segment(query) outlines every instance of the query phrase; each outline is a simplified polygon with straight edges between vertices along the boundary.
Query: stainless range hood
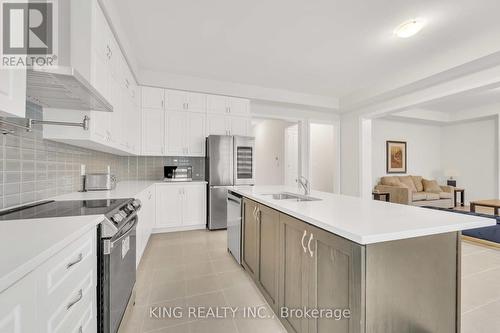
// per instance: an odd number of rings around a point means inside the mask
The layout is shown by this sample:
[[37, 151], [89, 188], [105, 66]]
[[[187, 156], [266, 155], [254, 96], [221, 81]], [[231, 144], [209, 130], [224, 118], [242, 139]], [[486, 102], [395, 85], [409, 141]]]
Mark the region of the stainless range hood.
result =
[[42, 107], [62, 109], [83, 110], [91, 110], [109, 112], [113, 112], [113, 106], [76, 70], [71, 67], [59, 67], [57, 68], [35, 68], [27, 70], [27, 100]]

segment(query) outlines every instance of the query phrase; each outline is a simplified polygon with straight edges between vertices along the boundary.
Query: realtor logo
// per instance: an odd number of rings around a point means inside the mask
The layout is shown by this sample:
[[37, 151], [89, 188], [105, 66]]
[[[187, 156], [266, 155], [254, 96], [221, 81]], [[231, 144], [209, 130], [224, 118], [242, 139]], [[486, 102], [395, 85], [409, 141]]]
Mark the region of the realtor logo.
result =
[[2, 66], [13, 67], [21, 67], [37, 65], [41, 66], [54, 65], [55, 55], [55, 33], [57, 28], [54, 19], [56, 15], [55, 0], [37, 1], [30, 1], [22, 0], [18, 1], [4, 0], [2, 3], [2, 15]]

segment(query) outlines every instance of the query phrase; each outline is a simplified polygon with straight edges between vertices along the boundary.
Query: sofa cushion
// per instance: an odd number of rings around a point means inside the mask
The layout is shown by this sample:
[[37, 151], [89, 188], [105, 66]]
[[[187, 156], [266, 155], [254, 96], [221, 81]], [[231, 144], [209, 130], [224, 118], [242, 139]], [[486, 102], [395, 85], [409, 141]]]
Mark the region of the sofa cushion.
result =
[[421, 176], [411, 176], [412, 179], [415, 186], [417, 190], [417, 192], [421, 192], [424, 191], [423, 185], [422, 182], [423, 177]]
[[427, 198], [426, 193], [424, 192], [416, 192], [412, 193], [412, 201], [419, 201], [426, 200]]
[[415, 186], [411, 177], [412, 176], [400, 176], [399, 178], [400, 182], [404, 184], [409, 188], [411, 192], [418, 192], [416, 187]]
[[430, 180], [422, 179], [423, 187], [424, 187], [424, 191], [427, 192], [436, 193], [438, 194], [443, 191], [442, 190], [438, 184], [436, 180]]
[[439, 193], [425, 192], [426, 194], [426, 200], [438, 200], [440, 199], [440, 195]]
[[392, 186], [397, 186], [401, 184], [401, 183], [398, 177], [392, 176], [383, 176], [385, 177], [381, 177], [380, 183], [381, 185]]
[[453, 196], [453, 194], [449, 192], [440, 192], [439, 195], [440, 198], [443, 199], [451, 199]]

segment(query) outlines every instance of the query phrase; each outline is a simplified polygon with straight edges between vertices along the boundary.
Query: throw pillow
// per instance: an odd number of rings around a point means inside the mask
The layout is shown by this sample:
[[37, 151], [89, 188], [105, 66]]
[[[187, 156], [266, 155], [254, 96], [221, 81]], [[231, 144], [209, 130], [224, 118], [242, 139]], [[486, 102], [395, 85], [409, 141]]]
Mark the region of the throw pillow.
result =
[[438, 193], [439, 193], [442, 191], [436, 180], [429, 180], [423, 179], [422, 181], [424, 189], [425, 192]]
[[415, 186], [411, 177], [412, 176], [400, 176], [399, 178], [400, 182], [406, 185], [411, 191], [412, 192], [417, 192], [417, 188]]
[[417, 190], [417, 192], [421, 192], [424, 191], [423, 188], [422, 179], [424, 178], [421, 176], [411, 176], [415, 186]]
[[380, 180], [381, 185], [393, 186], [397, 186], [401, 184], [400, 180], [396, 177], [390, 176], [384, 176], [386, 177], [381, 177], [381, 182]]

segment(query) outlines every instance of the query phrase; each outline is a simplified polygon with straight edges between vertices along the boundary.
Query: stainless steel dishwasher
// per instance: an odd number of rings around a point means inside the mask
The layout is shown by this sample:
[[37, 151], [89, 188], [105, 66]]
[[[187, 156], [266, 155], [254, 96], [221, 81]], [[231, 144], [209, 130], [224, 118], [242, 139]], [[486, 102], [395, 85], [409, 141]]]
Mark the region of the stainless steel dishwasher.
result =
[[242, 197], [239, 195], [231, 191], [227, 191], [227, 238], [228, 250], [233, 256], [240, 265], [241, 263], [241, 234], [242, 212]]

